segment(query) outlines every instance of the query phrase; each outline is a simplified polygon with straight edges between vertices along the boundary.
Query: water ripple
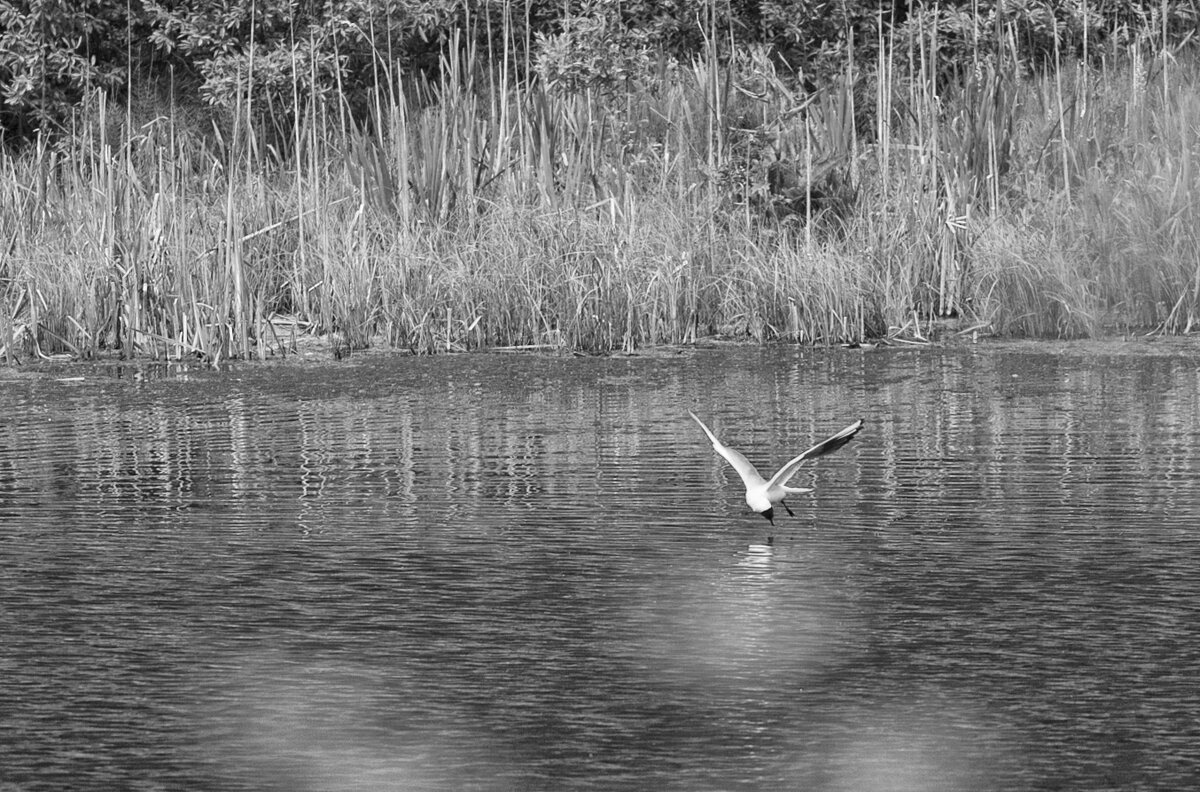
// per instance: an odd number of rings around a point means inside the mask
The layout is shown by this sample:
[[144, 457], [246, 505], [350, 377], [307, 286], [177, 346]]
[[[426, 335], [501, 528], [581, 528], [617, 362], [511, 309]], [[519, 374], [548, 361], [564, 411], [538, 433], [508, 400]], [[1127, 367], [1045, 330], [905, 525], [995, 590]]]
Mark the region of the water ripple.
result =
[[[0, 520], [1, 739], [6, 747], [4, 783], [14, 788], [419, 789], [1075, 789], [1184, 788], [1197, 773], [1200, 703], [1189, 673], [1200, 664], [1200, 541], [1197, 537], [1200, 382], [1187, 355], [1132, 356], [1119, 347], [1056, 351], [1017, 345], [988, 350], [904, 350], [875, 354], [778, 349], [699, 350], [674, 357], [583, 359], [544, 357], [367, 358], [336, 366], [247, 366], [224, 372], [114, 379], [102, 368], [65, 381], [54, 372], [10, 377], [1, 391]], [[738, 480], [686, 417], [693, 407], [766, 468], [858, 415], [868, 423], [854, 443], [800, 475], [814, 487], [774, 529], [745, 509]]]

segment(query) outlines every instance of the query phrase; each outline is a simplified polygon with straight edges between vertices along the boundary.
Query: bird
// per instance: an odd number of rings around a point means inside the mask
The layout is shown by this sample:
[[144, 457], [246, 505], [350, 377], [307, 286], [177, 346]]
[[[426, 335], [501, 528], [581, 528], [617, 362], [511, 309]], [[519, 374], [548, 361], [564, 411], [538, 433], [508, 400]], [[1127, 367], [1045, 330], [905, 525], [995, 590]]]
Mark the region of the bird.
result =
[[745, 501], [751, 509], [765, 518], [774, 526], [774, 507], [777, 503], [783, 505], [789, 516], [795, 516], [784, 500], [788, 495], [812, 492], [811, 488], [790, 487], [785, 484], [796, 474], [803, 462], [835, 451], [849, 442], [863, 428], [863, 420], [858, 420], [790, 460], [768, 480], [763, 478], [756, 468], [739, 452], [721, 443], [714, 433], [689, 409], [691, 416], [710, 439], [714, 448], [740, 475], [746, 487]]

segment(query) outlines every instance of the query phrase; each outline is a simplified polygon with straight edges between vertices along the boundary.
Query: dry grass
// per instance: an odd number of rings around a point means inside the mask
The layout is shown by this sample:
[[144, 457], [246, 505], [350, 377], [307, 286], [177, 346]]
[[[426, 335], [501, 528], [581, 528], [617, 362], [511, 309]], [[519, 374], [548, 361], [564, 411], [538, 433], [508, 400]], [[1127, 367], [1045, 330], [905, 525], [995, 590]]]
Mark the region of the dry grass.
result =
[[[337, 355], [379, 341], [422, 353], [498, 347], [560, 347], [601, 352], [690, 342], [714, 332], [751, 339], [825, 343], [860, 340], [937, 317], [956, 316], [994, 333], [1063, 336], [1095, 334], [1115, 325], [1189, 333], [1200, 320], [1200, 179], [1197, 174], [1200, 69], [1186, 57], [1140, 52], [1134, 62], [1092, 70], [1073, 67], [1032, 78], [986, 63], [958, 89], [937, 88], [936, 66], [909, 52], [880, 58], [870, 94], [855, 93], [850, 76], [813, 97], [794, 93], [758, 52], [743, 53], [727, 67], [700, 61], [621, 96], [561, 95], [534, 84], [486, 84], [468, 53], [450, 49], [442, 83], [411, 85], [404, 100], [391, 80], [379, 89], [371, 123], [349, 128], [334, 107], [300, 113], [289, 152], [276, 153], [243, 124], [224, 139], [201, 139], [173, 117], [156, 118], [137, 128], [113, 118], [103, 96], [93, 96], [73, 137], [0, 159], [0, 353], [10, 361], [26, 355], [197, 357], [210, 361], [288, 353], [297, 328], [328, 336]], [[869, 131], [854, 121], [873, 116]]]

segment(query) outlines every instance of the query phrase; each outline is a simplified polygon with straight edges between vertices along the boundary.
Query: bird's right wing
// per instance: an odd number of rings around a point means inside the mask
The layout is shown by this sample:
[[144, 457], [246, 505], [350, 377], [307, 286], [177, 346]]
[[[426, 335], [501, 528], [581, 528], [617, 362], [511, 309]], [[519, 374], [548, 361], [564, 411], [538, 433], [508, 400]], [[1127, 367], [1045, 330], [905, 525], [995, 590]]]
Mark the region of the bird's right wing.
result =
[[713, 433], [693, 412], [689, 411], [690, 415], [707, 435], [717, 453], [727, 460], [738, 473], [747, 487], [764, 483], [763, 479], [755, 467], [743, 455], [721, 443]]
[[772, 478], [770, 482], [772, 486], [785, 484], [797, 471], [803, 462], [835, 451], [849, 442], [861, 429], [864, 422], [860, 419], [794, 458], [781, 468]]

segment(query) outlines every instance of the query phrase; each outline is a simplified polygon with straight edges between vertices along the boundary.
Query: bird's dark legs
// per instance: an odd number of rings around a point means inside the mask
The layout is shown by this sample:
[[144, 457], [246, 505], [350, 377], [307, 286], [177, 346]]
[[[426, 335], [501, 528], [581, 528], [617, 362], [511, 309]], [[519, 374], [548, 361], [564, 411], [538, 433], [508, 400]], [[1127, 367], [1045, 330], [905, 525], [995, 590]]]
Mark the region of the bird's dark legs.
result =
[[789, 516], [795, 516], [791, 509], [785, 502], [781, 500], [780, 502], [782, 506], [783, 505]]

